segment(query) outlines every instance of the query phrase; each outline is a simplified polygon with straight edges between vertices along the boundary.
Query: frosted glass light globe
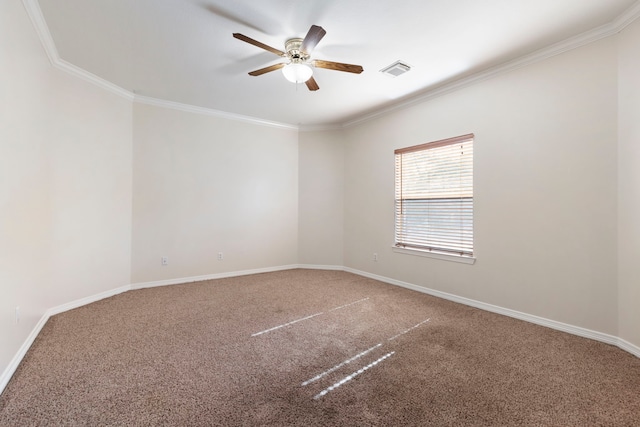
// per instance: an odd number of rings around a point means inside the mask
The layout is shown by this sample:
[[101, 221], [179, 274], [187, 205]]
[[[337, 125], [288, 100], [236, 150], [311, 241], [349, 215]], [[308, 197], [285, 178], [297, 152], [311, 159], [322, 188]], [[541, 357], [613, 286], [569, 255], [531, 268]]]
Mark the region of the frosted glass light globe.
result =
[[307, 81], [313, 75], [313, 70], [308, 65], [300, 63], [292, 63], [286, 65], [281, 69], [286, 79], [294, 83], [302, 83]]

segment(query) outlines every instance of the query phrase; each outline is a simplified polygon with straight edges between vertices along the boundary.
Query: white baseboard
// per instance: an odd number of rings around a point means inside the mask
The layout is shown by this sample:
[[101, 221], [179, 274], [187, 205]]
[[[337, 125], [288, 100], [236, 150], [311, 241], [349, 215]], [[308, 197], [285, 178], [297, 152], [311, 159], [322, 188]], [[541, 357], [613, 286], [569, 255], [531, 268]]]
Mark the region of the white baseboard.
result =
[[46, 312], [38, 322], [13, 358], [5, 369], [0, 377], [0, 394], [2, 393], [24, 357], [50, 316]]
[[264, 268], [206, 275], [139, 283], [128, 285], [117, 288], [47, 309], [0, 377], [0, 394], [3, 392], [25, 355], [48, 320], [52, 316], [76, 308], [131, 290], [201, 281], [255, 274], [287, 270], [301, 268], [298, 264]]
[[46, 310], [18, 351], [9, 364], [5, 369], [0, 377], [0, 394], [2, 393], [24, 357], [42, 329], [51, 316], [76, 308], [128, 291], [131, 287], [127, 285], [67, 303]]
[[79, 307], [131, 290], [225, 278], [295, 269], [299, 268], [306, 269], [345, 271], [393, 285], [402, 287], [448, 300], [543, 326], [616, 346], [640, 358], [640, 347], [614, 336], [520, 312], [416, 285], [343, 266], [325, 265], [294, 264], [290, 265], [213, 274], [132, 284], [121, 287], [67, 303], [48, 309], [40, 319], [0, 377], [0, 394], [3, 392], [25, 355], [48, 320], [52, 316]]
[[572, 325], [509, 309], [478, 301], [431, 289], [423, 287], [382, 276], [350, 268], [345, 267], [344, 271], [359, 275], [390, 284], [406, 288], [430, 295], [487, 311], [503, 315], [564, 332], [602, 342], [608, 344], [616, 346], [628, 352], [640, 357], [640, 348], [617, 337], [607, 334]]
[[52, 316], [61, 313], [98, 301], [103, 299], [108, 298], [127, 291], [131, 289], [130, 285], [124, 286], [107, 291], [67, 303], [48, 309], [46, 313], [48, 316]]
[[624, 350], [634, 355], [639, 358], [640, 358], [640, 347], [636, 346], [621, 338], [618, 338], [617, 341], [618, 341], [616, 345], [623, 350]]
[[289, 270], [299, 268], [299, 265], [287, 265], [283, 266], [279, 266], [248, 270], [228, 272], [197, 276], [162, 280], [149, 282], [135, 283], [131, 285], [131, 290], [139, 289], [171, 285], [189, 283], [210, 280], [234, 277], [256, 274], [280, 271]]
[[298, 264], [295, 268], [305, 269], [320, 270], [341, 271], [345, 271], [345, 268], [343, 266], [333, 265], [318, 265], [302, 264]]

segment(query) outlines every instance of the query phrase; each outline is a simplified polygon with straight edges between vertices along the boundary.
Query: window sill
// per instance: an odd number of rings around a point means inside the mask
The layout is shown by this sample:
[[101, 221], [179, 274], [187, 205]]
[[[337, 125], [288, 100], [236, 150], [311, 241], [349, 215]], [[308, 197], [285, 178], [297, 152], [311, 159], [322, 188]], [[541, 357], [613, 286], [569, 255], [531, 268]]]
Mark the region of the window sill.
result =
[[402, 248], [392, 246], [393, 252], [405, 254], [410, 255], [419, 256], [443, 260], [453, 262], [468, 264], [474, 264], [476, 259], [475, 257], [467, 257], [463, 256], [444, 253], [423, 250]]

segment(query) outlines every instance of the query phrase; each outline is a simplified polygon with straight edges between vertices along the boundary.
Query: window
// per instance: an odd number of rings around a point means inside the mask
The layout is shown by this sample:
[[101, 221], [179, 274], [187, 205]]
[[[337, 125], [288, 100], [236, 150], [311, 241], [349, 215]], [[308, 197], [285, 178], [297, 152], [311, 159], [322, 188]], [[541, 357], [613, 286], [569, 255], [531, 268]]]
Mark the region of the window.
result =
[[472, 134], [395, 150], [395, 247], [400, 248], [468, 258], [473, 258], [473, 134]]

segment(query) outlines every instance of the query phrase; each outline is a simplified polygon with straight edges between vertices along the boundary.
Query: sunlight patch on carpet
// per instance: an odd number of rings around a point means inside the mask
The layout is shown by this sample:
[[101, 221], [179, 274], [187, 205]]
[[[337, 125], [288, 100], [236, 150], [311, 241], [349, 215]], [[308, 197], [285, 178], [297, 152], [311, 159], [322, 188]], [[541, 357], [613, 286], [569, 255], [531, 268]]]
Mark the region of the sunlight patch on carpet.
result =
[[328, 393], [336, 389], [355, 378], [357, 376], [363, 373], [393, 355], [396, 351], [393, 351], [386, 354], [375, 361], [363, 367], [330, 386], [314, 396], [316, 400], [324, 396]]
[[391, 341], [413, 330], [417, 328], [423, 324], [430, 321], [430, 318], [427, 319], [400, 333], [388, 339], [388, 341]]
[[255, 333], [251, 335], [253, 337], [258, 336], [275, 330], [297, 323], [323, 314], [325, 313], [321, 312], [299, 319], [280, 325]]
[[[326, 313], [324, 312], [320, 312], [315, 314], [299, 319], [288, 322], [253, 334], [252, 333], [251, 337], [259, 336], [260, 335], [277, 330], [281, 328], [289, 326], [299, 322], [313, 318]], [[348, 307], [355, 304], [365, 301], [369, 299], [368, 297], [362, 299], [337, 307], [327, 310], [327, 313]]]
[[339, 310], [350, 306], [370, 299], [367, 297], [360, 300], [355, 301], [341, 306], [328, 310], [328, 312]]
[[[333, 372], [350, 363], [360, 358], [383, 345], [383, 343], [378, 343], [372, 347], [359, 353], [352, 357], [342, 362], [323, 372], [308, 380], [305, 381], [300, 385], [305, 386], [314, 382]], [[387, 341], [391, 341], [412, 331], [422, 325], [430, 321], [430, 318], [429, 318], [387, 339]]]
[[355, 360], [382, 346], [382, 342], [354, 356], [327, 370], [304, 382], [300, 385], [305, 386], [316, 381], [329, 374], [350, 363]]

